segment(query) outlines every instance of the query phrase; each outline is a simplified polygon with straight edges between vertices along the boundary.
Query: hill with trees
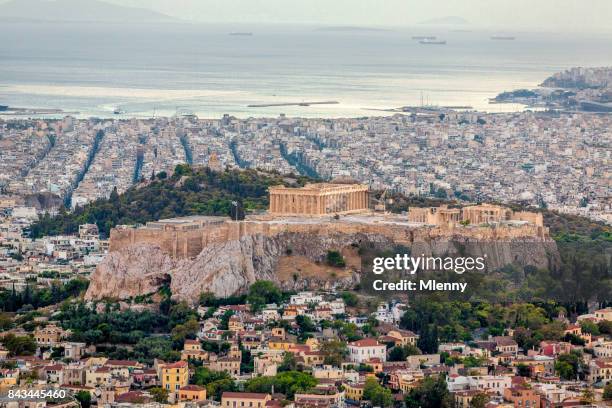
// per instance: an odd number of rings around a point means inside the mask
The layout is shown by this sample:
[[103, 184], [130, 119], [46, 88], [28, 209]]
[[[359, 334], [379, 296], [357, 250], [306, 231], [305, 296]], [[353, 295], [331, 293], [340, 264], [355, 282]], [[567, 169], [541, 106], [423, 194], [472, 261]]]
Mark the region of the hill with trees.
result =
[[[287, 176], [254, 170], [228, 170], [221, 172], [215, 172], [207, 168], [194, 168], [184, 163], [176, 167], [174, 173], [169, 178], [165, 172], [158, 173], [153, 179], [141, 182], [120, 195], [114, 190], [107, 199], [99, 199], [69, 212], [63, 208], [55, 217], [45, 213], [31, 227], [30, 234], [34, 238], [50, 235], [70, 234], [77, 233], [79, 224], [96, 223], [103, 237], [108, 237], [111, 229], [117, 225], [130, 224], [142, 224], [159, 219], [197, 215], [227, 215], [243, 217], [244, 211], [255, 211], [267, 209], [268, 203], [268, 187], [273, 185], [302, 186], [311, 179], [305, 177]], [[237, 213], [232, 201], [239, 202]]]

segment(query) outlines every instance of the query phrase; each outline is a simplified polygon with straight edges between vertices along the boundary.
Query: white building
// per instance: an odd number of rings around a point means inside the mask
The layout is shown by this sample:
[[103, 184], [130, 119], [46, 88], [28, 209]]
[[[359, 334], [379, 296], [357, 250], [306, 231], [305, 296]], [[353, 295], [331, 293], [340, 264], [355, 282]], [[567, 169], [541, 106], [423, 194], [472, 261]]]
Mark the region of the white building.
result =
[[317, 304], [323, 301], [322, 295], [317, 295], [312, 292], [300, 292], [297, 294], [291, 296], [290, 300], [290, 304], [298, 305]]
[[507, 388], [511, 388], [512, 384], [511, 376], [493, 376], [489, 375], [483, 376], [462, 376], [452, 375], [447, 378], [447, 385], [450, 392], [453, 392], [467, 390], [473, 390], [490, 391], [494, 392], [498, 395], [503, 395], [504, 390]]
[[348, 344], [349, 359], [351, 362], [360, 363], [366, 362], [374, 358], [378, 359], [382, 362], [386, 362], [386, 347], [384, 344], [380, 344], [376, 339], [366, 338]]

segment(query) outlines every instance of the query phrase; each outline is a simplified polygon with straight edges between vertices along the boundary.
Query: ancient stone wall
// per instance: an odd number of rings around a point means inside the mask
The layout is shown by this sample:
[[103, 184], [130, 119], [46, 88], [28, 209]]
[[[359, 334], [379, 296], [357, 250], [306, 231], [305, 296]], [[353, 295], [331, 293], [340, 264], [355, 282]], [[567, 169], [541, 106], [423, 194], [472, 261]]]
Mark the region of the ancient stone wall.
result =
[[166, 254], [176, 258], [194, 258], [206, 247], [215, 243], [222, 243], [233, 240], [238, 240], [247, 236], [262, 235], [268, 237], [273, 237], [283, 233], [299, 233], [329, 236], [340, 234], [375, 234], [383, 236], [399, 244], [409, 245], [418, 241], [452, 239], [459, 237], [481, 241], [509, 241], [519, 239], [542, 241], [550, 240], [547, 228], [531, 224], [517, 225], [463, 226], [450, 224], [446, 226], [410, 226], [399, 223], [367, 223], [324, 220], [317, 222], [282, 222], [282, 220], [246, 220], [237, 222], [229, 221], [222, 223], [205, 225], [201, 228], [186, 230], [168, 230], [149, 228], [116, 228], [111, 231], [110, 244], [110, 251], [114, 252], [136, 244], [148, 244], [157, 246]]

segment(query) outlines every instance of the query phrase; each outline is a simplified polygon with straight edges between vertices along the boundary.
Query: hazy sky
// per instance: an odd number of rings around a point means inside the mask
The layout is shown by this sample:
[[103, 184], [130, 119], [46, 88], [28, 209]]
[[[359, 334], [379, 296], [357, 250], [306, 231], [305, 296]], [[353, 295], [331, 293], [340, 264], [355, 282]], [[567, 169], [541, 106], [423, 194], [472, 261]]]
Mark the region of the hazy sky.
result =
[[603, 31], [612, 32], [612, 0], [106, 0], [118, 4], [149, 8], [181, 18], [212, 22], [306, 23], [350, 25], [400, 26], [415, 24], [428, 19], [447, 16], [459, 16], [478, 26], [497, 28], [511, 27], [522, 30], [571, 31]]

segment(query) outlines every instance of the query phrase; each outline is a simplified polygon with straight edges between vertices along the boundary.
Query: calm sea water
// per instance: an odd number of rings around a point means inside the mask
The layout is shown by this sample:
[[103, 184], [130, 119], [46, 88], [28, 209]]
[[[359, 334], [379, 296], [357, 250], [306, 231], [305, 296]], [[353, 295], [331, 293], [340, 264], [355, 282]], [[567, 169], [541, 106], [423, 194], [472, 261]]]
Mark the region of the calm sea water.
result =
[[[383, 109], [423, 103], [442, 105], [470, 105], [479, 110], [496, 111], [521, 109], [513, 105], [488, 105], [488, 99], [505, 90], [535, 86], [552, 73], [573, 66], [593, 66], [612, 65], [612, 36], [578, 36], [573, 34], [509, 33], [518, 37], [513, 41], [492, 41], [489, 36], [499, 33], [480, 31], [454, 31], [421, 27], [380, 31], [352, 30], [323, 30], [312, 27], [262, 26], [238, 27], [202, 25], [132, 25], [1, 23], [0, 28], [0, 103], [21, 107], [52, 108], [81, 112], [79, 116], [111, 116], [115, 107], [124, 110], [127, 116], [171, 115], [178, 111], [195, 113], [202, 117], [219, 117], [226, 112], [240, 117], [286, 114], [294, 116], [317, 117], [364, 116], [378, 113], [369, 109]], [[294, 107], [247, 108], [249, 104], [317, 101], [338, 100], [338, 105]], [[447, 45], [422, 45], [410, 38], [415, 35], [434, 35], [447, 41]], [[250, 31], [253, 36], [229, 36], [232, 31]]]

